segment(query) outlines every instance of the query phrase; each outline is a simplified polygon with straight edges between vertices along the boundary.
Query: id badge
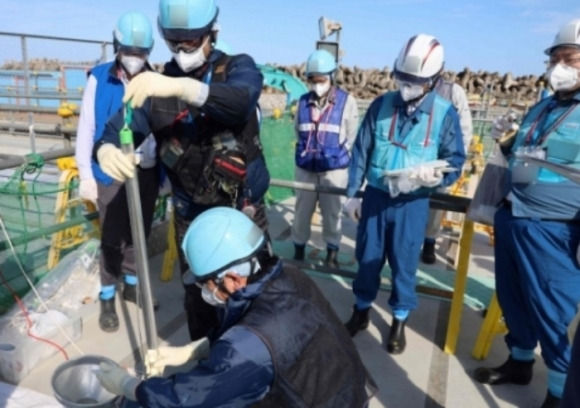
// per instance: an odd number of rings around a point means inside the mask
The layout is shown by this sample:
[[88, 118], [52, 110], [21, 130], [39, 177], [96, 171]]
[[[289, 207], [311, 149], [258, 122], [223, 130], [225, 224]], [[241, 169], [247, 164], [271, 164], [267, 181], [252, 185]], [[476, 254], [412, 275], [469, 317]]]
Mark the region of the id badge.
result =
[[537, 181], [540, 171], [540, 167], [537, 165], [525, 162], [522, 158], [524, 156], [534, 157], [540, 159], [545, 159], [546, 153], [544, 149], [540, 147], [536, 147], [522, 146], [517, 149], [515, 153], [515, 159], [512, 168], [512, 183], [530, 184]]

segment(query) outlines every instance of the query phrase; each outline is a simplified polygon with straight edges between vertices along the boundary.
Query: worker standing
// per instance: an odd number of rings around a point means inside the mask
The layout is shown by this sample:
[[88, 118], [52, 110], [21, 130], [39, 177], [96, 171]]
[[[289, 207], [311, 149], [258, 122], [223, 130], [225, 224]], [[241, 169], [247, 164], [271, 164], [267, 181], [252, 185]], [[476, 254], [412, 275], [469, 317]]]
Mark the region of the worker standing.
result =
[[[146, 61], [153, 47], [153, 34], [151, 25], [146, 16], [138, 12], [127, 12], [120, 17], [113, 33], [113, 39], [116, 56], [115, 61], [99, 65], [91, 69], [83, 95], [75, 148], [75, 156], [80, 176], [80, 196], [97, 204], [99, 211], [99, 219], [101, 230], [101, 247], [99, 263], [101, 281], [99, 326], [103, 331], [112, 332], [118, 330], [119, 321], [115, 306], [116, 282], [124, 274], [123, 299], [137, 303], [137, 283], [136, 264], [131, 232], [127, 199], [124, 183], [108, 175], [92, 158], [93, 146], [102, 139], [105, 125], [109, 117], [120, 109], [125, 88], [131, 79], [142, 72], [153, 70]], [[149, 235], [159, 190], [159, 169], [155, 156], [155, 141], [151, 135], [141, 143], [137, 150], [140, 160], [138, 167], [138, 175], [145, 234]]]
[[[406, 348], [405, 328], [410, 312], [418, 306], [415, 288], [417, 268], [429, 211], [429, 195], [437, 186], [448, 186], [457, 179], [465, 159], [461, 130], [457, 113], [450, 102], [439, 96], [433, 89], [443, 67], [444, 59], [443, 48], [437, 39], [430, 35], [420, 34], [409, 39], [402, 48], [395, 62], [394, 75], [399, 90], [385, 93], [374, 100], [369, 107], [355, 141], [350, 168], [345, 209], [350, 216], [361, 221], [358, 225], [355, 254], [359, 267], [352, 287], [356, 302], [346, 326], [352, 336], [368, 327], [370, 309], [378, 293], [381, 271], [387, 259], [392, 273], [392, 291], [389, 301], [393, 318], [386, 349], [391, 354], [401, 354]], [[427, 164], [439, 159], [450, 169], [444, 175], [441, 169]], [[366, 178], [367, 183], [362, 200], [354, 197]]]
[[[303, 95], [299, 100], [295, 126], [297, 137], [295, 156], [295, 181], [327, 187], [345, 188], [348, 180], [348, 168], [350, 161], [350, 152], [356, 135], [359, 119], [357, 103], [354, 97], [335, 85], [335, 75], [337, 64], [335, 59], [327, 50], [317, 50], [308, 57], [306, 65], [306, 75], [311, 91]], [[318, 202], [322, 217], [322, 233], [327, 249], [325, 265], [338, 268], [337, 256], [342, 234], [341, 214], [342, 210], [342, 196], [334, 194], [327, 194], [296, 189], [295, 215], [292, 226], [292, 236], [295, 248], [294, 259], [303, 260], [305, 255], [305, 247], [310, 237], [312, 216]]]

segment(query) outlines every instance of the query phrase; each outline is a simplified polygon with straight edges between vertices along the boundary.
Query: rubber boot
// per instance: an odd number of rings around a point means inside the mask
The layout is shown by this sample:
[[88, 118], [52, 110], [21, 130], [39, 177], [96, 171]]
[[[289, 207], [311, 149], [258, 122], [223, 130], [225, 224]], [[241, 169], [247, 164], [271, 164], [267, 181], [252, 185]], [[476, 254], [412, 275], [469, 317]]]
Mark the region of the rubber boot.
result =
[[339, 265], [337, 259], [338, 249], [329, 249], [331, 248], [327, 249], [327, 256], [325, 261], [325, 265], [331, 268], [339, 269]]
[[475, 380], [481, 383], [495, 385], [509, 383], [520, 385], [525, 385], [529, 384], [532, 378], [534, 360], [528, 361], [521, 361], [515, 360], [510, 356], [506, 362], [499, 367], [489, 368], [480, 367], [475, 370], [474, 375]]
[[422, 262], [426, 264], [433, 264], [436, 262], [435, 249], [435, 242], [432, 242], [424, 241], [421, 257]]
[[390, 332], [387, 344], [387, 349], [388, 353], [393, 354], [399, 354], [403, 353], [406, 347], [405, 326], [408, 319], [400, 320], [393, 318]]
[[303, 261], [305, 257], [305, 245], [296, 245], [295, 243], [294, 248], [295, 246], [295, 251], [293, 259], [296, 260]]
[[554, 396], [548, 391], [546, 398], [543, 403], [541, 407], [542, 408], [559, 408], [561, 404], [561, 399]]
[[344, 324], [351, 337], [354, 337], [359, 331], [367, 329], [369, 322], [369, 315], [370, 307], [366, 309], [362, 310], [358, 310], [355, 304], [353, 307], [353, 313], [349, 320]]
[[[131, 302], [137, 304], [137, 285], [132, 285], [125, 283], [123, 291], [123, 299], [126, 301]], [[157, 299], [153, 297], [153, 306], [155, 312], [159, 309], [159, 303]]]
[[99, 317], [99, 325], [101, 329], [105, 332], [116, 332], [119, 328], [119, 321], [118, 317], [116, 313], [115, 302], [115, 297], [107, 300], [100, 300], [101, 304], [101, 309]]

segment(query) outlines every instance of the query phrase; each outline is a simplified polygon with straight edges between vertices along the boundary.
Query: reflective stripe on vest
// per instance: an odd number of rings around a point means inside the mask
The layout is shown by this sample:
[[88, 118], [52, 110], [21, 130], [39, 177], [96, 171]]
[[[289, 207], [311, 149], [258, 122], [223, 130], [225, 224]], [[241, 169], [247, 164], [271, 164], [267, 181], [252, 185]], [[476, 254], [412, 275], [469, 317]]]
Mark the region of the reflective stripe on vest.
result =
[[444, 120], [450, 107], [451, 103], [440, 96], [435, 95], [431, 112], [427, 113], [418, 110], [414, 113], [420, 115], [419, 120], [406, 135], [399, 135], [400, 128], [399, 123], [393, 123], [393, 117], [397, 118], [394, 102], [398, 92], [390, 92], [383, 95], [383, 100], [376, 118], [382, 118], [377, 121], [374, 139], [374, 146], [366, 176], [370, 185], [388, 192], [388, 188], [384, 179], [384, 172], [387, 170], [404, 169], [437, 159], [440, 141], [440, 134]]
[[[322, 123], [318, 125], [318, 131], [321, 132], [327, 132], [339, 134], [340, 130], [340, 126], [338, 125], [323, 123]], [[306, 132], [315, 131], [316, 129], [316, 125], [312, 123], [307, 123], [305, 124], [300, 124], [298, 127], [299, 132]]]

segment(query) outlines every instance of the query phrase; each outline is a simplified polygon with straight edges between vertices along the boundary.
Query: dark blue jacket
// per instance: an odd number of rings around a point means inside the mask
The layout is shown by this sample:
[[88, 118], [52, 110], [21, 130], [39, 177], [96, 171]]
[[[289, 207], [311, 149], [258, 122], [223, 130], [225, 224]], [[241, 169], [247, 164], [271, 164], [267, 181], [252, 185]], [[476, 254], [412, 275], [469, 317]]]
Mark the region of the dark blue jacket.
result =
[[[249, 121], [252, 115], [256, 115], [257, 103], [261, 92], [263, 81], [263, 76], [250, 56], [242, 54], [229, 57], [225, 70], [225, 82], [211, 82], [211, 73], [215, 63], [224, 55], [221, 51], [214, 50], [209, 58], [209, 69], [186, 74], [181, 71], [174, 60], [166, 64], [164, 71], [168, 76], [179, 77], [188, 76], [209, 83], [209, 93], [206, 102], [198, 110], [210, 120], [224, 126], [242, 126]], [[135, 145], [138, 146], [146, 136], [153, 132], [157, 142], [157, 146], [163, 146], [162, 136], [156, 134], [152, 121], [150, 97], [145, 103], [143, 107], [134, 110], [131, 124]], [[269, 180], [269, 175], [262, 156], [252, 162], [248, 163], [247, 176], [247, 185], [251, 195], [250, 200], [255, 203], [262, 198], [268, 188]], [[117, 114], [110, 119], [105, 128], [103, 137], [99, 143], [95, 143], [93, 154], [95, 158], [97, 151], [103, 143], [111, 143], [120, 146], [119, 133], [124, 124], [123, 113], [121, 109]], [[195, 136], [195, 126], [193, 121], [184, 121], [179, 124], [185, 128], [184, 132]], [[174, 193], [180, 194], [174, 186]], [[183, 191], [181, 195], [187, 196]]]
[[[199, 110], [216, 122], [226, 125], [238, 125], [247, 121], [251, 115], [255, 115], [257, 103], [262, 90], [263, 77], [252, 58], [244, 53], [231, 57], [227, 67], [226, 81], [222, 83], [210, 83], [208, 99]], [[145, 102], [144, 106], [133, 111], [133, 118], [131, 126], [133, 133], [135, 144], [139, 145], [152, 131], [149, 115], [151, 103], [150, 99]], [[112, 143], [120, 147], [119, 132], [124, 124], [123, 113], [121, 109], [117, 114], [112, 117], [106, 125], [101, 143], [95, 144], [94, 153], [104, 143]], [[210, 65], [216, 61], [224, 54], [220, 51], [213, 51], [209, 58]], [[166, 66], [166, 69], [172, 68], [173, 61]], [[185, 74], [181, 75], [194, 77], [193, 75]]]
[[273, 408], [307, 407], [334, 408], [340, 406], [358, 408], [365, 405], [376, 389], [374, 383], [364, 368], [352, 340], [315, 283], [297, 268], [285, 267], [279, 259], [256, 281], [233, 293], [228, 300], [220, 329], [214, 334], [209, 358], [202, 361], [188, 372], [165, 378], [151, 378], [142, 382], [137, 388], [136, 395], [141, 406], [153, 408], [206, 408], [255, 406]]
[[139, 403], [145, 407], [157, 408], [190, 407], [210, 408], [227, 407], [245, 407], [261, 399], [268, 391], [274, 379], [274, 366], [268, 349], [262, 340], [254, 333], [245, 327], [236, 325], [244, 315], [251, 303], [262, 291], [268, 282], [277, 277], [282, 272], [282, 263], [280, 262], [258, 281], [233, 294], [228, 301], [225, 315], [216, 340], [212, 342], [210, 357], [196, 365], [191, 371], [166, 378], [151, 378], [141, 383], [136, 392]]

